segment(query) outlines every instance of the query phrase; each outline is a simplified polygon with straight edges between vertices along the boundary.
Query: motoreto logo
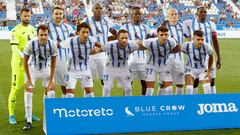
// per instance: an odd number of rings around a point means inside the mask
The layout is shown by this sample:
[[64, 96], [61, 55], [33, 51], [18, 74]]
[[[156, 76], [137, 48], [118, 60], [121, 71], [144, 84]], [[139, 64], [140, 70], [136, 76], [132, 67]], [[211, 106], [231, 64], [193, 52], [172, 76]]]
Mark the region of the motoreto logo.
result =
[[98, 117], [102, 116], [105, 117], [109, 117], [114, 115], [114, 111], [113, 110], [108, 108], [108, 109], [103, 108], [95, 109], [81, 109], [77, 108], [73, 109], [69, 109], [69, 110], [65, 108], [54, 108], [53, 110], [53, 114], [60, 118], [65, 117], [63, 118], [68, 118], [68, 117], [72, 118], [73, 117]]
[[235, 103], [210, 103], [212, 104], [208, 103], [210, 104], [198, 104], [199, 108], [199, 110], [197, 112], [198, 115], [204, 115], [206, 113], [210, 114], [211, 113], [225, 113], [238, 112], [238, 109]]

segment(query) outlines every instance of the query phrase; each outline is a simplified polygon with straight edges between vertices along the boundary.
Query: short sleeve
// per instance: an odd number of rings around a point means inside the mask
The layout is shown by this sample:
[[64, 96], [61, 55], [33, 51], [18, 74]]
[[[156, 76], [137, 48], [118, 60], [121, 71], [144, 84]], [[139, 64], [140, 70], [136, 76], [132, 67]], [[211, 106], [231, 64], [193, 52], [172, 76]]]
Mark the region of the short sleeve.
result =
[[107, 43], [102, 45], [101, 48], [102, 50], [106, 52], [109, 51], [109, 46], [111, 46], [111, 44], [112, 43], [108, 42]]
[[19, 43], [19, 36], [16, 30], [14, 28], [11, 33], [11, 37], [10, 42], [11, 45], [18, 45]]
[[28, 42], [23, 52], [25, 54], [23, 55], [30, 56], [32, 52], [31, 50], [33, 49], [31, 49], [32, 47], [31, 43], [33, 42], [32, 40], [32, 42]]
[[170, 46], [172, 49], [176, 47], [177, 45], [177, 41], [176, 43], [175, 39], [171, 38], [169, 38], [169, 42]]
[[91, 37], [89, 37], [89, 44], [91, 49], [95, 47], [95, 43], [97, 42], [95, 38]]
[[216, 32], [216, 24], [212, 22], [210, 22], [211, 28], [213, 32]]
[[143, 46], [148, 49], [150, 49], [151, 40], [149, 39], [145, 39], [147, 40], [143, 40]]
[[131, 52], [137, 50], [139, 47], [135, 41], [130, 41], [129, 39], [129, 44], [131, 48], [130, 52], [131, 50]]
[[204, 44], [205, 46], [206, 49], [207, 47], [206, 52], [208, 55], [212, 55], [213, 53], [213, 49], [211, 45], [209, 44]]
[[62, 44], [60, 44], [62, 48], [70, 48], [70, 44], [71, 38], [68, 38], [62, 42], [60, 43]]
[[57, 51], [58, 53], [57, 48], [56, 42], [50, 41], [52, 48], [52, 52], [51, 53], [52, 57], [57, 56]]

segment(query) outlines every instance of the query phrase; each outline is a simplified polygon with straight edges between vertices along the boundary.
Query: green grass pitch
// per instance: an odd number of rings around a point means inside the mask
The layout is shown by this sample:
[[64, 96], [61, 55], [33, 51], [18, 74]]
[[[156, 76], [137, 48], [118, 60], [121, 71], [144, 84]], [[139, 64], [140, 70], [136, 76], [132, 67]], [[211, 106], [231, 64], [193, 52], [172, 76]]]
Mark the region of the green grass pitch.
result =
[[[0, 135], [20, 135], [24, 134], [31, 135], [40, 135], [44, 134], [42, 130], [42, 122], [33, 122], [33, 129], [29, 131], [23, 131], [22, 128], [25, 124], [24, 111], [24, 100], [23, 96], [24, 90], [20, 92], [17, 98], [17, 103], [15, 113], [18, 124], [13, 126], [8, 124], [8, 109], [7, 105], [8, 97], [10, 89], [11, 77], [10, 79], [11, 73], [10, 61], [11, 59], [11, 49], [8, 41], [3, 41], [3, 39], [0, 43], [0, 64], [1, 62], [0, 71]], [[222, 61], [222, 67], [217, 73], [217, 93], [240, 93], [240, 73], [239, 69], [240, 65], [240, 43], [240, 39], [220, 39], [219, 42], [221, 51]], [[220, 130], [215, 130], [193, 131], [187, 131], [169, 132], [147, 133], [141, 133], [143, 135], [159, 135], [157, 134], [166, 135], [204, 135], [237, 135], [240, 133], [240, 129], [222, 129]], [[34, 92], [33, 101], [33, 113], [41, 118], [42, 118], [42, 104], [43, 90], [42, 90], [39, 82], [37, 82], [36, 88]], [[95, 88], [94, 91], [96, 96], [101, 96], [101, 89], [100, 82], [98, 79], [94, 84]], [[140, 95], [140, 84], [138, 81], [133, 83], [133, 95]], [[122, 96], [124, 90], [118, 89], [115, 87], [112, 91], [111, 95], [118, 96]], [[81, 91], [79, 83], [77, 86], [76, 97], [82, 97], [82, 89]], [[61, 94], [59, 88], [57, 88], [56, 92], [56, 96], [60, 98]], [[135, 135], [140, 133], [129, 133], [129, 135]], [[159, 123], [159, 127], [160, 126], [165, 123]]]

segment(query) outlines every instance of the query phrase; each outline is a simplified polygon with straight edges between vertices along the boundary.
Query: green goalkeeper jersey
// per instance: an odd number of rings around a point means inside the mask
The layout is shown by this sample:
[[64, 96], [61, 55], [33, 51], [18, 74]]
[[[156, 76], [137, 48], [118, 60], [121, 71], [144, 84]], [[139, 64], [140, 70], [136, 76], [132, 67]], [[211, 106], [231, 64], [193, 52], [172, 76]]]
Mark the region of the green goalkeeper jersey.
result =
[[[28, 41], [30, 41], [35, 35], [35, 29], [34, 27], [30, 25], [26, 26], [24, 26], [21, 24], [18, 25], [13, 28], [15, 29], [12, 29], [11, 34], [10, 45], [17, 45], [18, 49], [22, 52], [23, 52]], [[13, 51], [13, 56], [17, 56], [17, 55], [16, 53], [15, 55]]]

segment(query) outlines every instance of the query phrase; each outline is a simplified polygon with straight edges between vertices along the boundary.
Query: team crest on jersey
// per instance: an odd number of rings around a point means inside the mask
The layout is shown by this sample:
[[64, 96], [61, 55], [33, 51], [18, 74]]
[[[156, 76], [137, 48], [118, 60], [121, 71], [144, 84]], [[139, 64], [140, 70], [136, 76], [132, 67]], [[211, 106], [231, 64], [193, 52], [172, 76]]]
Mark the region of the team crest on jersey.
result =
[[102, 23], [103, 25], [107, 25], [107, 24], [104, 20]]
[[91, 76], [89, 75], [85, 77], [87, 78], [86, 79], [87, 81], [91, 81]]
[[182, 72], [180, 72], [179, 75], [180, 78], [183, 78], [184, 77], [184, 73]]
[[14, 42], [16, 39], [15, 35], [12, 35], [11, 38]]
[[131, 76], [126, 76], [126, 80], [129, 81], [131, 81]]
[[167, 76], [169, 76], [171, 72], [168, 70], [165, 72], [166, 77]]

